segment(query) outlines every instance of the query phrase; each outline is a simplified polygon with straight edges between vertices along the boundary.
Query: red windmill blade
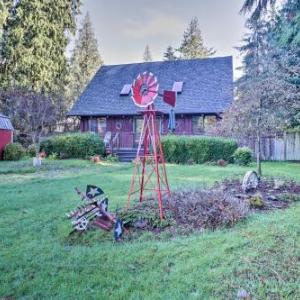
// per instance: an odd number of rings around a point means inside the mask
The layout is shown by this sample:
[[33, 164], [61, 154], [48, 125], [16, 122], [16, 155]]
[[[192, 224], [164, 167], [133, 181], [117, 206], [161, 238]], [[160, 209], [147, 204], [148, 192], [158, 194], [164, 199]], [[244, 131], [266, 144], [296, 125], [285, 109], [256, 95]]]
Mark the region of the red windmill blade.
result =
[[135, 104], [140, 107], [147, 107], [153, 103], [158, 94], [159, 85], [157, 81], [157, 79], [152, 73], [148, 73], [146, 72], [142, 74], [139, 74], [137, 78], [134, 81], [132, 87], [132, 98]]

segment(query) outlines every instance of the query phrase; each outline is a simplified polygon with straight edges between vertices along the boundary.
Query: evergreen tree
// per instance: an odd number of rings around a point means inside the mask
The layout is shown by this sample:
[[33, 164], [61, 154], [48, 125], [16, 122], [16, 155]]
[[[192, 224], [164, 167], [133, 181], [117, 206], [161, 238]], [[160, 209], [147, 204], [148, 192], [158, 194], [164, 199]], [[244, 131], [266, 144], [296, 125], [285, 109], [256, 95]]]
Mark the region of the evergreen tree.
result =
[[152, 56], [149, 45], [146, 45], [145, 50], [143, 56], [143, 61], [146, 62], [151, 62], [153, 60], [152, 57]]
[[14, 1], [12, 0], [0, 0], [0, 36], [2, 31], [2, 30], [7, 18], [9, 10], [13, 5]]
[[179, 49], [178, 50], [180, 53], [182, 58], [187, 59], [201, 58], [205, 58], [210, 56], [214, 54], [216, 52], [211, 48], [207, 48], [204, 46], [204, 42], [202, 36], [201, 31], [199, 27], [198, 18], [194, 17], [191, 21], [183, 36], [183, 40]]
[[278, 31], [277, 29], [280, 45], [281, 46], [286, 48], [295, 47], [300, 47], [300, 2], [297, 0], [288, 0], [285, 4], [280, 12], [278, 23]]
[[164, 54], [164, 60], [167, 61], [174, 60], [178, 59], [176, 55], [175, 54], [175, 50], [172, 46], [168, 46], [165, 53]]
[[1, 53], [4, 62], [2, 66], [0, 84], [3, 88], [20, 87], [39, 92], [43, 92], [60, 93], [65, 84], [67, 69], [67, 60], [65, 56], [65, 52], [68, 41], [68, 33], [74, 33], [75, 29], [75, 16], [78, 12], [79, 8], [79, 0], [56, 0], [52, 1], [34, 0], [15, 1], [15, 6], [9, 12], [8, 17], [4, 25]]
[[78, 39], [76, 40], [75, 45], [71, 59], [70, 76], [70, 99], [72, 103], [80, 94], [84, 89], [95, 73], [98, 69], [103, 63], [100, 55], [98, 49], [97, 41], [95, 36], [93, 30], [89, 14], [87, 13], [83, 21], [81, 29], [79, 31]]
[[269, 6], [273, 6], [276, 2], [276, 0], [245, 0], [240, 12], [245, 14], [246, 13], [251, 13], [251, 19], [254, 21], [260, 19], [261, 19], [262, 15], [267, 9]]

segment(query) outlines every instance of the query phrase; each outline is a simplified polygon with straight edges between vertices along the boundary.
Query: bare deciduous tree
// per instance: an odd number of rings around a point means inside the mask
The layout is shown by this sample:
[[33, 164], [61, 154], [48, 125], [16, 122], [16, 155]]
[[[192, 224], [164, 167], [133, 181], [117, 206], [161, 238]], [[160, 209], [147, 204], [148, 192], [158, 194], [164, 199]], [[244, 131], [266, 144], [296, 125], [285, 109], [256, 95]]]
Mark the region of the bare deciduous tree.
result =
[[36, 156], [39, 156], [39, 145], [41, 136], [46, 133], [50, 126], [55, 125], [60, 116], [59, 117], [60, 108], [57, 103], [60, 103], [57, 99], [48, 95], [31, 91], [20, 89], [14, 89], [14, 90], [3, 92], [1, 94], [2, 102], [4, 103], [5, 111], [11, 118], [16, 129], [20, 131], [20, 133], [29, 137], [36, 148]]

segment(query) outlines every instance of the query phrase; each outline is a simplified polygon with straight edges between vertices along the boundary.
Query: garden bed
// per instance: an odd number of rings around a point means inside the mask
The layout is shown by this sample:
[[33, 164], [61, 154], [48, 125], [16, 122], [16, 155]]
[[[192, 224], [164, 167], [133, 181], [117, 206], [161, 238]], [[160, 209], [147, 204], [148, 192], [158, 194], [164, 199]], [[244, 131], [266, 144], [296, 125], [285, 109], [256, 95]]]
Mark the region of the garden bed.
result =
[[246, 218], [250, 213], [264, 212], [276, 209], [283, 209], [288, 207], [296, 201], [300, 200], [300, 184], [290, 180], [263, 178], [256, 189], [244, 192], [242, 188], [241, 183], [238, 179], [228, 180], [217, 183], [211, 188], [179, 191], [174, 191], [170, 199], [164, 199], [165, 213], [165, 219], [161, 221], [159, 218], [157, 201], [148, 197], [143, 203], [138, 203], [131, 208], [120, 213], [120, 216], [124, 222], [124, 226], [128, 228], [130, 233], [141, 233], [144, 231], [150, 231], [155, 233], [159, 233], [167, 231], [173, 234], [188, 233], [210, 229], [214, 230], [218, 228], [226, 227], [230, 227], [239, 221]]

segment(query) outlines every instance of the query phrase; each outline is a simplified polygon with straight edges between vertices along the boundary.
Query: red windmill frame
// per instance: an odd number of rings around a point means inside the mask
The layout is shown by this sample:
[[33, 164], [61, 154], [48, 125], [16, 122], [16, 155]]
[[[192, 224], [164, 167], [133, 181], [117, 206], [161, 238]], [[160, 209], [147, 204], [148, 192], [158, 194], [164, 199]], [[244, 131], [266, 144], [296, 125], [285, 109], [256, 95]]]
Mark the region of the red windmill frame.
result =
[[[132, 177], [129, 193], [128, 195], [127, 208], [129, 208], [132, 196], [138, 193], [140, 202], [144, 201], [146, 196], [156, 194], [158, 202], [160, 219], [163, 219], [165, 207], [163, 205], [163, 197], [171, 195], [167, 175], [163, 150], [160, 139], [160, 135], [156, 120], [157, 111], [156, 111], [153, 103], [156, 96], [159, 95], [158, 90], [158, 84], [156, 78], [152, 73], [145, 72], [137, 77], [137, 81], [134, 81], [132, 90], [133, 100], [138, 106], [147, 108], [143, 112], [143, 122], [135, 161], [135, 165]], [[150, 82], [150, 88], [149, 86], [145, 88], [144, 83], [141, 84], [141, 81]], [[164, 99], [165, 103], [170, 103], [170, 99]], [[175, 106], [176, 93], [175, 96], [171, 94], [175, 100], [173, 102]], [[139, 103], [136, 103], [135, 95], [138, 99]], [[150, 93], [153, 97], [149, 97], [149, 93]], [[170, 93], [167, 93], [169, 98], [170, 97]], [[153, 91], [155, 91], [155, 95], [153, 95]]]

